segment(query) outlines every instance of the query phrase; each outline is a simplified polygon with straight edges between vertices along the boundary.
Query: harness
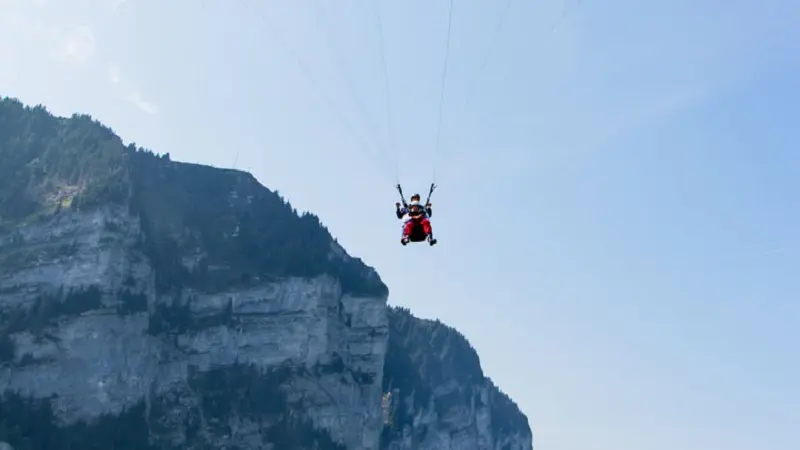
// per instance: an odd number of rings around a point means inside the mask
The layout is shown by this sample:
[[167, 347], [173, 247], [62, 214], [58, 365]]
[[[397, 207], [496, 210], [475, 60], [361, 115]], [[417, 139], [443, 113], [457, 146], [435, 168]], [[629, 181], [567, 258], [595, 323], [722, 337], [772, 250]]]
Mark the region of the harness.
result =
[[[404, 196], [401, 185], [397, 183], [396, 188], [399, 193], [403, 206], [408, 210], [408, 205], [404, 197]], [[433, 192], [436, 188], [437, 187], [435, 183], [431, 183], [429, 191], [425, 202], [424, 205], [428, 205], [430, 202], [431, 197]]]

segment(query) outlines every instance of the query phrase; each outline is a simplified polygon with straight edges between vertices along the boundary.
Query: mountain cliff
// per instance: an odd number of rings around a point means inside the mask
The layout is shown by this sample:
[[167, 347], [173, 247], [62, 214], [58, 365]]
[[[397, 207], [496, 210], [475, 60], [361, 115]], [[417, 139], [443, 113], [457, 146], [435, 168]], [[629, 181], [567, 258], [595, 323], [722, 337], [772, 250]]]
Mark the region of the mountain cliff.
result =
[[531, 435], [525, 415], [482, 374], [476, 353], [459, 333], [439, 323], [416, 319], [406, 310], [386, 308], [388, 290], [375, 271], [340, 247], [312, 213], [299, 215], [288, 203], [246, 173], [178, 162], [122, 142], [112, 131], [85, 115], [57, 118], [40, 106], [30, 108], [13, 99], [0, 100], [0, 439], [16, 449], [373, 449], [531, 449]]
[[384, 369], [383, 383], [386, 426], [383, 431], [381, 448], [391, 450], [426, 450], [443, 449], [476, 450], [488, 449], [505, 450], [532, 449], [532, 437], [527, 418], [512, 400], [484, 376], [477, 353], [460, 333], [438, 321], [422, 320], [411, 315], [407, 308], [389, 308], [389, 339]]

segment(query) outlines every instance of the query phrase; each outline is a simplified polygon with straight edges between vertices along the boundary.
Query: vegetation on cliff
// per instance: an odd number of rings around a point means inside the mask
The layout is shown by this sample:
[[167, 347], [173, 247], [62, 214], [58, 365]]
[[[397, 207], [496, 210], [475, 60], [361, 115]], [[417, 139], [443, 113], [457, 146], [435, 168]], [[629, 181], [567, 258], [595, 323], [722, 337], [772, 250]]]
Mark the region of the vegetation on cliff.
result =
[[276, 193], [260, 185], [250, 174], [233, 170], [222, 170], [200, 165], [173, 162], [146, 151], [132, 152], [133, 207], [140, 218], [147, 238], [144, 244], [157, 269], [157, 288], [163, 292], [189, 285], [211, 291], [254, 282], [276, 276], [315, 276], [325, 273], [338, 277], [345, 291], [363, 294], [385, 295], [387, 289], [373, 270], [368, 268], [357, 258], [338, 258], [333, 248], [334, 240], [316, 216], [310, 213], [298, 214], [291, 205]]
[[7, 393], [0, 402], [0, 441], [8, 442], [16, 450], [73, 450], [77, 449], [88, 450], [153, 450], [157, 449], [148, 442], [148, 427], [145, 413], [146, 409], [144, 401], [119, 415], [115, 416], [105, 416], [91, 424], [82, 422], [66, 427], [58, 426], [58, 422], [48, 400], [35, 401], [21, 397], [15, 394]]
[[[64, 118], [52, 116], [43, 106], [27, 107], [15, 99], [0, 99], [0, 236], [15, 237], [0, 245], [0, 272], [27, 263], [18, 231], [25, 226], [54, 224], [63, 214], [88, 213], [105, 207], [131, 213], [141, 225], [140, 245], [155, 269], [156, 288], [162, 292], [190, 287], [211, 291], [243, 286], [276, 277], [310, 277], [325, 274], [338, 278], [345, 292], [385, 296], [387, 290], [375, 272], [358, 259], [347, 256], [314, 214], [299, 214], [284, 198], [262, 186], [248, 173], [170, 161], [169, 154], [161, 155], [123, 143], [111, 130], [85, 114]], [[252, 367], [236, 365], [190, 376], [191, 388], [202, 394], [199, 409], [187, 411], [186, 420], [159, 431], [166, 416], [159, 416], [169, 398], [157, 397], [146, 410], [143, 403], [117, 416], [104, 417], [96, 422], [59, 426], [48, 399], [31, 400], [6, 391], [0, 397], [0, 441], [10, 442], [17, 450], [93, 448], [139, 449], [167, 448], [159, 439], [177, 427], [184, 430], [192, 448], [204, 448], [197, 417], [202, 417], [225, 434], [226, 416], [233, 414], [271, 419], [263, 433], [280, 448], [342, 449], [327, 435], [291, 413], [280, 390], [285, 372], [261, 373]], [[29, 355], [17, 355], [12, 335], [23, 331], [37, 334], [57, 319], [99, 308], [102, 293], [94, 286], [83, 292], [59, 292], [39, 298], [26, 310], [0, 310], [0, 363], [23, 364]], [[198, 327], [180, 304], [167, 311], [153, 311], [150, 327]], [[147, 302], [143, 295], [121, 291], [120, 315], [147, 311]], [[104, 232], [117, 232], [114, 223], [106, 222]], [[212, 320], [225, 320], [225, 314]]]
[[81, 208], [108, 202], [124, 202], [127, 197], [127, 162], [121, 141], [112, 131], [85, 115], [73, 115], [70, 119], [52, 116], [43, 106], [27, 107], [15, 99], [3, 98], [0, 102], [0, 227], [26, 220], [35, 219], [64, 207]]
[[[138, 244], [155, 269], [156, 289], [163, 294], [187, 287], [210, 291], [238, 288], [274, 277], [330, 275], [337, 278], [346, 292], [384, 296], [387, 290], [375, 272], [356, 259], [346, 256], [314, 214], [300, 214], [278, 194], [262, 186], [248, 173], [170, 161], [169, 154], [161, 155], [126, 144], [109, 129], [88, 116], [54, 117], [43, 106], [27, 107], [15, 99], [0, 99], [0, 238], [30, 224], [45, 224], [61, 215], [112, 207], [138, 218], [142, 231]], [[224, 434], [226, 415], [271, 416], [270, 437], [286, 446], [338, 449], [330, 437], [291, 415], [280, 415], [286, 400], [279, 391], [286, 374], [281, 371], [264, 374], [248, 366], [238, 365], [190, 375], [191, 390], [200, 393], [200, 404], [175, 423], [159, 422], [159, 412], [170, 408], [165, 402], [182, 400], [166, 396], [150, 398], [147, 411], [142, 404], [114, 417], [104, 417], [95, 423], [58, 427], [48, 400], [35, 401], [4, 392], [0, 402], [0, 441], [10, 441], [19, 450], [42, 448], [133, 448], [148, 449], [177, 426], [197, 448], [202, 448], [198, 418], [201, 414]], [[442, 323], [414, 318], [407, 309], [389, 309], [390, 331], [382, 385], [384, 392], [398, 392], [401, 398], [411, 397], [413, 404], [399, 402], [384, 436], [387, 443], [413, 420], [411, 408], [432, 408], [441, 413], [465, 402], [489, 401], [495, 436], [508, 432], [531, 433], [527, 420], [511, 399], [485, 378], [476, 352], [460, 333]], [[28, 355], [18, 355], [11, 335], [23, 330], [37, 333], [58, 319], [98, 308], [102, 293], [90, 288], [84, 291], [54, 293], [55, 297], [42, 296], [22, 312], [0, 311], [0, 364], [18, 362]], [[229, 309], [198, 324], [184, 303], [157, 307], [150, 311], [150, 333], [180, 332], [213, 324], [227, 324], [231, 317]], [[117, 312], [122, 315], [148, 311], [147, 298], [139, 293], [119, 291], [122, 302]], [[13, 253], [21, 247], [10, 240], [0, 246], [0, 273], [9, 268], [3, 264], [22, 264], [23, 254]], [[459, 386], [453, 393], [434, 398], [433, 390], [454, 381]], [[314, 370], [344, 373], [341, 359]], [[352, 380], [363, 386], [373, 381], [351, 372]], [[479, 395], [480, 387], [489, 384], [488, 398]]]
[[[392, 423], [384, 432], [382, 442], [385, 446], [396, 436], [400, 435], [404, 426], [409, 425], [413, 427], [413, 410], [430, 407], [442, 415], [452, 406], [469, 405], [474, 401], [479, 406], [483, 401], [475, 388], [488, 384], [489, 389], [487, 401], [492, 414], [492, 427], [495, 436], [502, 436], [508, 433], [532, 434], [527, 418], [519, 409], [515, 402], [485, 377], [476, 351], [461, 333], [437, 320], [427, 320], [414, 317], [407, 308], [393, 307], [389, 309], [389, 337], [384, 369], [383, 391], [396, 393], [401, 399], [411, 397], [413, 404], [396, 400], [393, 408]], [[454, 381], [457, 389], [447, 395], [434, 398], [433, 391], [435, 387], [445, 386]], [[414, 430], [417, 435], [425, 431]]]
[[[107, 415], [91, 423], [80, 422], [67, 426], [59, 426], [49, 401], [27, 399], [15, 394], [6, 394], [0, 403], [0, 441], [12, 444], [15, 450], [147, 450], [183, 448], [190, 449], [209, 449], [217, 447], [208, 442], [207, 435], [228, 436], [236, 433], [231, 424], [232, 417], [252, 420], [259, 428], [260, 434], [278, 449], [346, 450], [344, 446], [333, 441], [328, 433], [317, 429], [307, 420], [288, 413], [291, 409], [282, 387], [292, 374], [290, 369], [282, 368], [265, 373], [251, 366], [238, 364], [201, 373], [191, 372], [189, 382], [192, 391], [200, 394], [199, 405], [176, 396], [153, 398], [147, 408], [144, 401], [118, 415]], [[170, 445], [170, 436], [182, 431], [185, 437], [184, 445]], [[176, 408], [183, 414], [168, 414]]]
[[87, 211], [98, 207], [125, 206], [140, 218], [143, 231], [143, 247], [156, 268], [157, 288], [162, 292], [186, 287], [219, 290], [277, 276], [311, 277], [327, 273], [338, 278], [346, 292], [385, 296], [387, 289], [375, 272], [356, 258], [340, 257], [330, 234], [313, 213], [298, 214], [284, 198], [261, 185], [248, 173], [171, 161], [168, 154], [160, 156], [131, 144], [126, 146], [113, 131], [86, 115], [74, 115], [69, 118], [54, 117], [43, 106], [29, 107], [14, 99], [4, 97], [0, 102], [0, 235], [13, 231], [15, 227], [43, 220], [68, 211]]

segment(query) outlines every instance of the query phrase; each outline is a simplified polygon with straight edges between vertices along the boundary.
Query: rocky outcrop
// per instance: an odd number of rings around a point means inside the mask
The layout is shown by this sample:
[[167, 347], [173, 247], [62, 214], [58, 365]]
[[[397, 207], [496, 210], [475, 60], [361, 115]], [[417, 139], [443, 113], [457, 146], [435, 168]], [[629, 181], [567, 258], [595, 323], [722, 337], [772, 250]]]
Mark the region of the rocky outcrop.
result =
[[418, 319], [402, 308], [391, 308], [389, 312], [390, 329], [383, 384], [386, 413], [384, 419], [387, 425], [382, 435], [382, 450], [423, 450], [446, 449], [477, 450], [532, 450], [532, 434], [527, 419], [514, 402], [496, 387], [492, 381], [484, 376], [477, 353], [460, 333], [438, 321]]
[[[18, 450], [39, 449], [362, 449], [530, 449], [530, 429], [514, 404], [483, 377], [475, 352], [455, 331], [444, 332], [399, 310], [386, 309], [388, 290], [373, 269], [347, 254], [312, 214], [298, 215], [287, 202], [245, 173], [176, 162], [123, 143], [115, 134], [85, 115], [64, 119], [8, 99], [0, 101], [0, 439]], [[385, 411], [380, 400], [389, 391], [396, 398]]]
[[159, 448], [165, 445], [258, 448], [274, 442], [269, 434], [291, 433], [291, 427], [281, 425], [293, 415], [330, 434], [330, 442], [340, 442], [347, 448], [373, 448], [381, 429], [379, 405], [387, 328], [383, 296], [361, 296], [343, 292], [338, 280], [330, 276], [278, 278], [211, 292], [188, 288], [169, 294], [156, 290], [154, 270], [148, 257], [136, 247], [142, 233], [137, 219], [116, 208], [61, 214], [57, 219], [20, 229], [2, 241], [1, 313], [6, 324], [4, 362], [0, 369], [0, 389], [30, 400], [46, 400], [58, 425], [72, 425], [141, 409], [142, 425]]

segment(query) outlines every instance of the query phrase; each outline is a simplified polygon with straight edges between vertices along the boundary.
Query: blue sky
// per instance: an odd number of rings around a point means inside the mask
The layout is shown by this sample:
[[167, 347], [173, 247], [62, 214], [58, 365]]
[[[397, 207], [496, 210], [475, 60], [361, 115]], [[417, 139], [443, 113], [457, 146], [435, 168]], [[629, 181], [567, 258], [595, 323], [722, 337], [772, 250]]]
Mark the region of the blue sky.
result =
[[[462, 331], [479, 351], [484, 369], [528, 414], [539, 450], [660, 450], [664, 449], [795, 450], [800, 439], [800, 285], [799, 281], [800, 169], [800, 3], [787, 0], [583, 1], [515, 0], [492, 48], [490, 44], [506, 1], [456, 0], [440, 147], [435, 146], [441, 72], [444, 59], [448, 1], [379, 1], [390, 101], [386, 101], [377, 18], [370, 3], [360, 0], [173, 0], [72, 0], [0, 0], [0, 93], [47, 106], [57, 114], [87, 112], [114, 128], [125, 139], [181, 160], [249, 170], [300, 209], [315, 211], [349, 251], [377, 268], [391, 290], [390, 303], [407, 306], [418, 316], [439, 318]], [[395, 163], [408, 192], [426, 190], [434, 165], [440, 187], [433, 199], [439, 246], [399, 246], [399, 225], [393, 217]], [[552, 32], [566, 5], [570, 12]]]

